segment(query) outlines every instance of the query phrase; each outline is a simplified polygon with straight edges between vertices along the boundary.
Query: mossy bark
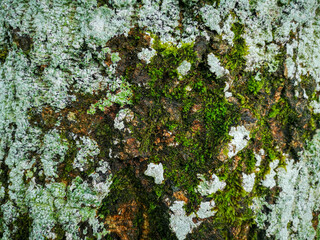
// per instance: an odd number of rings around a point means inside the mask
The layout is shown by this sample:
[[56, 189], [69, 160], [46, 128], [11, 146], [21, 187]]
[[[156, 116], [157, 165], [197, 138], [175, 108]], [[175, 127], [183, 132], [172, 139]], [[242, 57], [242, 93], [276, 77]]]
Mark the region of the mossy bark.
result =
[[[295, 12], [299, 4], [283, 1], [273, 1], [275, 11], [259, 1], [181, 1], [99, 1], [75, 2], [66, 0], [59, 2], [41, 1], [40, 7], [34, 1], [0, 2], [0, 108], [3, 112], [0, 121], [0, 237], [4, 239], [196, 239], [256, 239], [281, 238], [279, 227], [271, 228], [271, 209], [276, 209], [284, 192], [285, 168], [297, 170], [299, 177], [307, 175], [313, 192], [320, 189], [312, 176], [318, 176], [316, 154], [312, 149], [316, 145], [319, 114], [316, 110], [319, 92], [318, 68], [308, 68], [313, 62], [303, 55], [320, 49], [316, 44], [307, 43], [304, 53], [289, 48], [305, 40], [292, 30], [304, 35], [304, 20], [300, 19], [301, 29], [292, 28], [287, 35], [266, 26], [267, 37], [260, 32], [261, 43], [255, 42], [254, 29], [245, 20], [255, 23], [262, 28], [264, 21], [277, 24], [281, 27], [286, 19], [295, 19], [285, 9], [285, 5]], [[164, 167], [163, 180], [159, 185], [145, 172], [151, 162]], [[312, 236], [319, 232], [317, 203], [308, 209], [312, 212], [312, 222], [303, 219], [311, 229], [306, 236]], [[295, 233], [293, 217], [285, 228], [293, 237]], [[319, 2], [311, 8], [316, 20], [319, 16]], [[298, 10], [305, 17], [307, 5]], [[296, 63], [289, 67], [289, 58]], [[15, 13], [7, 7], [20, 10]], [[293, 77], [292, 68], [297, 72]]]

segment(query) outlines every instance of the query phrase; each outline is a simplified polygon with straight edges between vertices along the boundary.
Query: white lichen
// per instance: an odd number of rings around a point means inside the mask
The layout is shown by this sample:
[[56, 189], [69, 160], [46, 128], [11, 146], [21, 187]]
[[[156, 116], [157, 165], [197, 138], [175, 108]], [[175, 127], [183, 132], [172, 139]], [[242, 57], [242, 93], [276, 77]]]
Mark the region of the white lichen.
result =
[[264, 149], [260, 149], [259, 152], [259, 153], [254, 152], [255, 157], [256, 161], [255, 166], [258, 167], [261, 165], [262, 157], [263, 156], [265, 155]]
[[269, 188], [272, 188], [277, 185], [276, 184], [274, 177], [276, 176], [275, 168], [276, 169], [279, 163], [279, 160], [275, 159], [277, 160], [272, 161], [270, 164], [270, 172], [266, 175], [264, 180], [262, 181], [262, 185]]
[[226, 82], [226, 85], [224, 89], [224, 93], [226, 98], [228, 98], [232, 96], [232, 93], [228, 91], [230, 86], [228, 82]]
[[147, 64], [149, 64], [152, 58], [157, 54], [156, 49], [155, 51], [152, 47], [151, 50], [147, 48], [143, 48], [141, 52], [137, 53], [139, 54], [137, 55], [140, 60], [144, 60]]
[[213, 74], [214, 72], [218, 78], [219, 78], [226, 74], [228, 71], [222, 67], [219, 60], [214, 54], [210, 53], [208, 56], [208, 65], [210, 66], [210, 70]]
[[178, 73], [182, 76], [183, 76], [187, 75], [191, 68], [191, 63], [185, 60], [179, 65], [179, 67], [177, 69]]
[[[272, 184], [267, 184], [268, 187], [278, 186], [281, 189], [279, 195], [277, 196], [274, 204], [270, 204], [264, 201], [263, 197], [255, 200], [253, 208], [257, 214], [256, 220], [260, 228], [265, 228], [268, 236], [272, 236], [278, 239], [314, 239], [318, 230], [319, 232], [319, 227], [315, 230], [313, 227], [313, 213], [320, 209], [319, 203], [320, 197], [320, 185], [319, 181], [320, 173], [320, 158], [318, 150], [320, 146], [320, 132], [318, 129], [313, 139], [309, 142], [305, 151], [300, 153], [300, 158], [298, 162], [287, 159], [285, 168], [279, 167], [275, 173], [273, 170], [277, 164], [270, 166], [273, 172], [271, 175], [276, 176], [276, 180], [272, 178]], [[269, 211], [261, 211], [266, 207]]]
[[170, 214], [170, 226], [173, 231], [178, 239], [179, 240], [183, 240], [186, 238], [187, 234], [191, 232], [194, 228], [200, 225], [200, 223], [194, 223], [192, 219], [197, 216], [195, 215], [197, 214], [193, 213], [192, 213], [188, 216], [187, 216], [184, 208], [185, 202], [181, 201], [175, 201], [173, 205], [169, 208], [172, 212], [172, 214]]
[[318, 101], [314, 100], [310, 102], [310, 106], [312, 107], [313, 111], [315, 114], [319, 114], [320, 112], [320, 102]]
[[130, 112], [130, 110], [128, 109], [121, 109], [116, 116], [115, 120], [114, 121], [114, 127], [119, 130], [122, 130], [124, 127], [124, 122], [123, 122], [127, 116]]
[[212, 209], [215, 207], [215, 203], [212, 199], [210, 202], [202, 202], [201, 201], [200, 206], [196, 214], [199, 218], [203, 219], [211, 217], [215, 215], [216, 211]]
[[180, 240], [184, 240], [189, 233], [191, 233], [194, 228], [198, 227], [201, 223], [201, 221], [195, 223], [193, 220], [194, 218], [198, 217], [204, 220], [205, 219], [214, 216], [216, 212], [212, 209], [215, 207], [215, 203], [213, 200], [209, 202], [201, 202], [200, 205], [199, 210], [195, 213], [191, 213], [191, 214], [187, 216], [184, 207], [186, 202], [182, 201], [175, 201], [171, 207], [170, 205], [170, 209], [172, 212], [170, 215], [170, 226], [173, 231], [176, 235], [176, 237]]
[[155, 34], [159, 34], [160, 39], [162, 42], [166, 42], [177, 43], [175, 36], [180, 34], [175, 30], [179, 25], [179, 15], [180, 11], [179, 6], [179, 2], [176, 0], [170, 0], [160, 1], [158, 0], [154, 1], [148, 0], [143, 1], [144, 4], [139, 9], [138, 14], [139, 16], [138, 23], [141, 28], [145, 27], [147, 31], [150, 31]]
[[294, 61], [293, 62], [292, 58], [287, 58], [286, 61], [286, 65], [285, 74], [286, 74], [288, 78], [294, 78], [295, 76], [295, 71], [296, 69]]
[[233, 137], [233, 138], [229, 144], [229, 146], [228, 157], [231, 158], [237, 154], [240, 151], [245, 148], [247, 144], [250, 139], [250, 131], [249, 131], [243, 126], [238, 126], [236, 127], [231, 127], [231, 129], [229, 133], [229, 135]]
[[91, 161], [92, 161], [94, 157], [98, 155], [100, 151], [97, 144], [94, 140], [87, 137], [80, 137], [80, 141], [77, 141], [77, 147], [79, 150], [77, 153], [76, 157], [73, 162], [73, 166], [74, 168], [78, 168], [80, 171], [84, 171], [84, 170], [88, 165], [91, 159]]
[[44, 140], [43, 144], [41, 148], [41, 160], [42, 166], [44, 173], [47, 178], [58, 177], [57, 170], [57, 165], [61, 163], [64, 159], [68, 148], [68, 145], [66, 141], [61, 140], [59, 135], [57, 131], [52, 131], [50, 132], [44, 136]]
[[218, 175], [217, 177], [214, 173], [211, 177], [211, 180], [209, 181], [206, 180], [203, 175], [198, 175], [198, 177], [201, 181], [197, 189], [197, 190], [202, 196], [206, 196], [217, 192], [219, 190], [223, 190], [226, 185], [227, 184], [223, 181], [220, 181]]
[[156, 184], [161, 184], [163, 182], [164, 178], [163, 173], [164, 175], [164, 171], [162, 163], [157, 164], [152, 163], [148, 164], [148, 169], [144, 172], [145, 175], [153, 177]]
[[200, 9], [201, 14], [204, 19], [205, 24], [212, 30], [216, 31], [219, 34], [221, 34], [220, 21], [221, 21], [220, 12], [213, 6], [207, 5]]
[[254, 186], [255, 180], [255, 173], [248, 174], [248, 175], [244, 173], [242, 173], [242, 185], [244, 190], [249, 193], [251, 192]]
[[222, 30], [221, 28], [223, 34], [222, 35], [222, 39], [227, 41], [229, 45], [233, 46], [233, 41], [234, 35], [233, 31], [231, 29], [232, 24], [236, 21], [235, 20], [232, 16], [231, 13], [224, 22], [223, 20], [223, 25]]

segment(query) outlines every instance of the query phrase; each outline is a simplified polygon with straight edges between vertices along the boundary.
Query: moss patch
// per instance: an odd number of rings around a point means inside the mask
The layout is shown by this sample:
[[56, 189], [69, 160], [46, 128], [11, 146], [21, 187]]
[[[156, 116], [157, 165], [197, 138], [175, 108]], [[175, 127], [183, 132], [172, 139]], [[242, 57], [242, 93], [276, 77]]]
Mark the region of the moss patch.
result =
[[[105, 198], [99, 211], [100, 216], [112, 233], [109, 238], [119, 236], [124, 233], [137, 238], [142, 236], [158, 239], [175, 239], [169, 228], [169, 205], [164, 204], [165, 198], [175, 202], [174, 192], [183, 192], [185, 196], [187, 213], [195, 212], [199, 207], [200, 201], [215, 200], [217, 212], [211, 223], [216, 230], [211, 234], [219, 239], [233, 239], [260, 235], [255, 228], [250, 205], [254, 197], [265, 195], [275, 197], [279, 191], [272, 192], [259, 184], [270, 170], [269, 164], [276, 159], [280, 160], [280, 165], [284, 165], [283, 152], [288, 151], [296, 158], [297, 145], [303, 147], [302, 142], [310, 136], [303, 135], [305, 129], [314, 130], [315, 119], [307, 108], [300, 108], [308, 103], [295, 98], [281, 67], [275, 72], [270, 73], [267, 67], [260, 68], [260, 82], [256, 78], [257, 72], [244, 72], [247, 47], [242, 35], [244, 30], [240, 23], [236, 23], [231, 27], [234, 34], [234, 46], [221, 56], [221, 62], [230, 70], [233, 83], [230, 89], [234, 97], [227, 100], [224, 94], [225, 82], [231, 80], [224, 77], [218, 78], [211, 73], [207, 64], [196, 50], [199, 42], [177, 46], [161, 42], [157, 36], [145, 34], [141, 28], [133, 28], [127, 36], [121, 35], [109, 41], [106, 45], [114, 52], [118, 52], [121, 59], [118, 63], [116, 73], [130, 83], [132, 105], [123, 105], [116, 103], [101, 107], [100, 111], [88, 113], [90, 106], [96, 106], [106, 93], [101, 91], [95, 95], [79, 95], [75, 103], [58, 113], [44, 107], [42, 113], [31, 115], [30, 121], [42, 128], [58, 128], [61, 132], [61, 137], [68, 140], [69, 148], [66, 159], [60, 166], [60, 180], [69, 182], [76, 176], [86, 177], [95, 170], [96, 162], [92, 163], [84, 173], [72, 168], [72, 164], [77, 152], [75, 141], [66, 133], [71, 132], [81, 136], [89, 136], [97, 142], [101, 151], [97, 160], [103, 159], [109, 161], [114, 178], [110, 194]], [[220, 160], [219, 154], [227, 155], [230, 127], [248, 124], [251, 129], [249, 146], [230, 159]], [[207, 179], [215, 172], [226, 184], [225, 189], [209, 196], [203, 197], [196, 190], [199, 183], [198, 174], [203, 174]], [[130, 108], [134, 115], [134, 121], [129, 123], [130, 133], [116, 130], [113, 125], [116, 114], [124, 107]], [[150, 162], [163, 164], [165, 182], [160, 185], [155, 185], [153, 179], [142, 174]], [[120, 232], [110, 225], [113, 222], [121, 225], [122, 220], [116, 217], [120, 210], [125, 212], [130, 220], [133, 230], [124, 229]], [[256, 172], [255, 184], [251, 193], [245, 192], [242, 186], [242, 173], [250, 174]], [[144, 48], [154, 48], [157, 53], [148, 64], [136, 56]], [[184, 60], [192, 65], [186, 76], [179, 75], [177, 69]], [[254, 153], [264, 148], [265, 154], [257, 171], [255, 165], [256, 161]], [[135, 154], [124, 153], [129, 143], [136, 149]], [[149, 46], [151, 38], [154, 38], [153, 45]], [[110, 157], [110, 150], [117, 157]], [[201, 236], [201, 229], [194, 234]], [[62, 124], [56, 126], [58, 118]], [[120, 144], [113, 144], [116, 139]]]
[[[114, 176], [109, 195], [104, 199], [101, 207], [99, 210], [99, 214], [101, 218], [105, 219], [106, 226], [112, 233], [109, 238], [112, 236], [123, 237], [116, 227], [121, 228], [123, 224], [131, 226], [124, 234], [133, 239], [143, 238], [166, 239], [176, 239], [174, 235], [169, 228], [169, 218], [168, 209], [160, 197], [159, 192], [163, 192], [164, 188], [160, 186], [157, 188], [151, 189], [148, 185], [151, 184], [151, 180], [147, 185], [140, 183], [142, 182], [133, 174], [134, 170], [132, 167], [128, 167], [121, 170]], [[125, 219], [119, 219], [119, 210], [124, 218]]]
[[13, 226], [17, 227], [17, 230], [13, 236], [12, 239], [16, 240], [25, 239], [29, 239], [30, 232], [31, 228], [32, 220], [29, 215], [27, 211], [26, 213], [20, 213], [15, 222], [13, 222]]
[[4, 63], [8, 54], [8, 49], [5, 47], [1, 47], [0, 50], [0, 63]]

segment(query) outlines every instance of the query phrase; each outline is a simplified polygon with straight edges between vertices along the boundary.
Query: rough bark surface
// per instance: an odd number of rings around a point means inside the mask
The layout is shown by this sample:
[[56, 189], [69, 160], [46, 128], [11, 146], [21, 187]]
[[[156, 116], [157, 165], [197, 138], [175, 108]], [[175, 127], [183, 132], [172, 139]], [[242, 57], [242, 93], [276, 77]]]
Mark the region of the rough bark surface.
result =
[[149, 239], [320, 239], [319, 215], [320, 207], [320, 98], [320, 0], [76, 0], [1, 0], [0, 8], [0, 239], [120, 239], [124, 240]]

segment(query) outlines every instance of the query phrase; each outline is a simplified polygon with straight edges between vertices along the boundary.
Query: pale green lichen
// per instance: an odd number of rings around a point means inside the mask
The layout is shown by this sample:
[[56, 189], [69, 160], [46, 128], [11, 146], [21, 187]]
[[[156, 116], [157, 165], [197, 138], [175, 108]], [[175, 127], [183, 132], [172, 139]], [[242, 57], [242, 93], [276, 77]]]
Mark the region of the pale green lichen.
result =
[[270, 169], [269, 173], [264, 177], [266, 178], [262, 181], [262, 185], [266, 187], [271, 188], [277, 185], [276, 184], [275, 178], [276, 174], [275, 170], [277, 167], [279, 163], [279, 160], [276, 159], [276, 160], [270, 163]]
[[258, 168], [261, 164], [262, 158], [263, 155], [264, 157], [265, 153], [264, 149], [261, 149], [260, 148], [259, 153], [254, 153], [256, 161], [255, 166], [256, 167]]
[[310, 106], [313, 108], [313, 112], [316, 114], [319, 114], [320, 112], [320, 105], [319, 101], [314, 100], [310, 102]]
[[216, 211], [212, 209], [215, 207], [215, 203], [212, 199], [210, 202], [201, 202], [200, 205], [199, 209], [196, 214], [199, 218], [203, 219], [208, 218], [214, 216], [214, 215]]
[[[0, 67], [1, 80], [0, 85], [0, 107], [2, 111], [0, 119], [1, 148], [0, 152], [2, 169], [5, 165], [9, 168], [8, 173], [0, 172], [6, 174], [8, 187], [4, 191], [4, 186], [1, 182], [1, 196], [3, 203], [0, 210], [4, 220], [1, 224], [2, 239], [13, 239], [18, 233], [19, 226], [15, 221], [22, 216], [28, 215], [31, 220], [31, 225], [26, 225], [23, 237], [33, 239], [58, 238], [55, 228], [57, 224], [61, 225], [67, 239], [80, 239], [78, 229], [81, 222], [88, 221], [93, 230], [93, 235], [100, 238], [107, 233], [102, 222], [97, 217], [97, 212], [102, 200], [108, 193], [111, 182], [110, 175], [104, 171], [103, 175], [98, 168], [85, 182], [78, 178], [69, 186], [57, 181], [59, 177], [58, 167], [65, 159], [70, 145], [69, 141], [62, 136], [60, 130], [54, 129], [45, 131], [38, 126], [30, 125], [30, 119], [29, 110], [33, 108], [37, 114], [41, 113], [42, 106], [49, 106], [58, 111], [64, 108], [77, 98], [70, 93], [71, 84], [75, 91], [84, 93], [99, 89], [113, 82], [110, 78], [101, 75], [101, 68], [89, 52], [105, 40], [119, 33], [119, 28], [114, 29], [114, 34], [95, 35], [98, 27], [92, 24], [92, 30], [88, 33], [86, 29], [88, 22], [94, 22], [96, 14], [93, 9], [95, 3], [89, 0], [85, 3], [65, 1], [54, 2], [44, 1], [40, 4], [36, 1], [29, 1], [27, 5], [22, 1], [2, 1], [0, 9], [0, 36], [11, 36], [10, 29], [18, 29], [23, 34], [28, 34], [32, 39], [33, 43], [28, 56], [14, 44]], [[88, 51], [82, 59], [82, 47], [85, 40], [90, 46]], [[83, 147], [79, 159], [83, 159], [90, 155]], [[118, 61], [117, 54], [113, 53], [113, 62]], [[120, 102], [126, 101], [124, 96], [119, 96]], [[104, 21], [103, 28], [112, 22]], [[126, 31], [125, 25], [119, 24], [122, 29]], [[126, 10], [122, 15], [128, 17]], [[4, 23], [11, 28], [4, 28]], [[78, 25], [79, 21], [86, 23]], [[100, 57], [101, 65], [104, 60]], [[105, 54], [110, 53], [107, 48]], [[110, 12], [114, 17], [116, 13]]]
[[191, 68], [191, 63], [185, 60], [184, 60], [177, 69], [178, 73], [182, 76], [183, 76], [187, 75]]
[[[120, 104], [118, 105], [123, 106], [126, 104], [130, 104], [131, 102], [130, 98], [132, 94], [132, 92], [128, 83], [117, 79], [110, 85], [110, 91], [106, 93], [106, 97], [102, 99], [101, 99], [94, 104], [91, 105], [87, 112], [89, 114], [95, 114], [96, 112], [96, 108], [99, 108], [99, 110], [103, 111], [110, 106], [115, 103]], [[112, 91], [116, 91], [118, 89], [117, 93], [115, 93], [109, 92]]]
[[191, 233], [194, 228], [198, 227], [201, 223], [201, 221], [200, 221], [196, 223], [192, 220], [198, 216], [199, 218], [204, 219], [211, 217], [215, 215], [215, 211], [211, 210], [215, 205], [214, 201], [208, 202], [201, 202], [199, 210], [195, 213], [191, 213], [190, 215], [187, 215], [184, 208], [185, 202], [181, 201], [175, 201], [169, 209], [173, 212], [172, 213], [170, 217], [170, 225], [171, 229], [175, 232], [176, 236], [179, 240], [184, 240], [189, 233]]
[[221, 65], [219, 60], [214, 54], [210, 53], [208, 56], [208, 65], [210, 66], [210, 70], [213, 74], [214, 72], [218, 78], [219, 78], [228, 73], [228, 70], [224, 69]]
[[130, 110], [126, 108], [127, 109], [121, 109], [118, 113], [115, 119], [114, 120], [114, 128], [119, 129], [117, 130], [121, 130], [124, 129], [125, 125], [124, 127], [124, 120], [127, 119], [128, 121], [132, 120], [133, 116], [132, 117], [133, 113]]
[[[319, 181], [320, 169], [320, 160], [318, 151], [320, 144], [320, 132], [318, 130], [312, 141], [308, 142], [308, 145], [305, 151], [300, 153], [300, 162], [295, 162], [292, 160], [287, 160], [287, 164], [285, 168], [279, 167], [275, 173], [274, 166], [271, 166], [272, 169], [270, 174], [278, 179], [272, 179], [272, 184], [264, 184], [268, 187], [278, 186], [281, 190], [274, 204], [266, 203], [263, 198], [257, 199], [253, 207], [257, 213], [257, 222], [261, 228], [266, 228], [268, 236], [274, 236], [278, 239], [314, 239], [316, 235], [316, 231], [319, 231], [319, 225], [315, 231], [312, 221], [314, 212], [319, 211], [320, 189]], [[263, 206], [268, 208], [268, 213], [261, 212]]]
[[230, 85], [227, 81], [226, 83], [226, 87], [225, 85], [224, 92], [225, 98], [227, 98], [232, 97], [232, 93], [228, 91], [230, 86]]
[[179, 32], [177, 28], [179, 24], [179, 15], [180, 11], [177, 0], [167, 0], [163, 1], [157, 0], [153, 1], [149, 0], [144, 0], [142, 6], [139, 10], [138, 15], [139, 13], [139, 18], [138, 23], [140, 28], [146, 27], [146, 30], [151, 32], [154, 34], [159, 34], [161, 42], [171, 42], [176, 43], [177, 41], [176, 36], [179, 36]]
[[170, 222], [170, 226], [175, 233], [178, 239], [179, 240], [183, 240], [186, 238], [187, 234], [191, 232], [193, 228], [194, 228], [200, 225], [200, 223], [194, 223], [192, 219], [197, 216], [193, 213], [188, 216], [187, 216], [185, 211], [182, 207], [186, 204], [182, 201], [175, 201], [173, 205], [170, 208], [173, 214], [171, 214]]
[[80, 139], [76, 141], [76, 146], [78, 150], [77, 154], [73, 162], [73, 168], [77, 168], [81, 171], [87, 170], [88, 169], [88, 165], [89, 163], [94, 161], [94, 157], [98, 155], [100, 151], [98, 147], [98, 145], [94, 140], [87, 137], [80, 137]]
[[158, 53], [153, 49], [149, 50], [148, 48], [143, 48], [141, 52], [137, 55], [140, 60], [144, 60], [148, 65], [150, 62], [150, 60]]
[[[82, 31], [87, 39], [90, 39], [89, 43], [94, 44], [102, 45], [113, 37], [117, 35], [123, 34], [127, 34], [132, 26], [130, 19], [133, 14], [133, 8], [131, 7], [121, 9], [114, 11], [111, 9], [104, 6], [91, 12], [90, 17], [89, 24], [85, 24]], [[92, 37], [94, 41], [89, 38]]]
[[198, 178], [203, 181], [201, 181], [197, 189], [197, 190], [202, 196], [206, 196], [217, 192], [218, 190], [222, 190], [225, 188], [226, 184], [224, 181], [220, 181], [218, 175], [217, 177], [214, 173], [211, 177], [212, 180], [208, 181], [203, 177], [205, 176], [199, 175]]
[[[40, 159], [42, 164], [41, 166], [47, 179], [57, 178], [58, 176], [57, 169], [57, 165], [59, 165], [64, 159], [68, 148], [68, 144], [66, 140], [62, 140], [60, 137], [59, 133], [56, 131], [52, 131], [47, 134], [44, 137], [43, 143], [41, 147], [41, 157]], [[52, 160], [55, 159], [55, 161]]]
[[208, 5], [207, 5], [206, 6], [200, 9], [202, 17], [203, 17], [205, 23], [211, 30], [215, 31], [219, 34], [221, 34], [222, 31], [220, 27], [220, 23], [221, 19], [219, 10], [217, 10], [214, 6]]

